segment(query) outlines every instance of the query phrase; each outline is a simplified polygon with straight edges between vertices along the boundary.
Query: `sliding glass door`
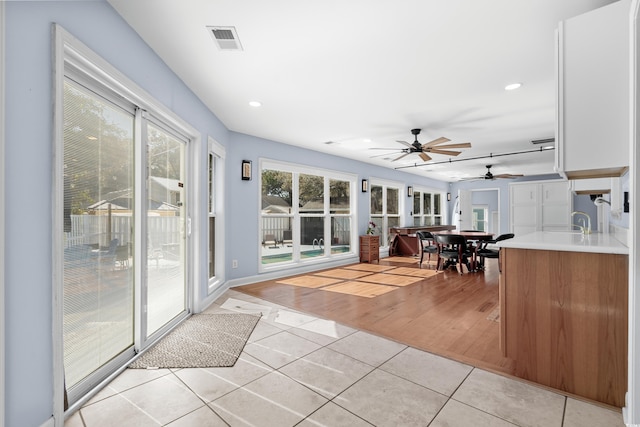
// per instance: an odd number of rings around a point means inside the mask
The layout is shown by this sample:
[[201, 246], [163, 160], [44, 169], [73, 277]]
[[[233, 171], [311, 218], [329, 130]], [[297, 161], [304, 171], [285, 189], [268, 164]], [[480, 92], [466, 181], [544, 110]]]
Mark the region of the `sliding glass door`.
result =
[[63, 216], [64, 238], [60, 248], [65, 253], [62, 271], [63, 291], [63, 335], [65, 384], [70, 403], [74, 402], [134, 355], [135, 349], [142, 349], [188, 314], [187, 261], [187, 213], [185, 156], [188, 140], [162, 122], [151, 117], [99, 86], [89, 84], [81, 78], [66, 78], [64, 85]]

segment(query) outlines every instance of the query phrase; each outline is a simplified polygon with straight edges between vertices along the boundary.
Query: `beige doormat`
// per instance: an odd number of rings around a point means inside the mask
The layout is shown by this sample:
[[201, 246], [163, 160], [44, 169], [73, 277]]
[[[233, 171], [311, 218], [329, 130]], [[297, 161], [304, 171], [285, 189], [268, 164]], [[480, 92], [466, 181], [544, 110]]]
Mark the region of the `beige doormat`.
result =
[[197, 314], [190, 317], [133, 362], [129, 366], [129, 368], [189, 368], [228, 367], [233, 366], [243, 349], [249, 337], [261, 317], [258, 315], [229, 313], [231, 314]]

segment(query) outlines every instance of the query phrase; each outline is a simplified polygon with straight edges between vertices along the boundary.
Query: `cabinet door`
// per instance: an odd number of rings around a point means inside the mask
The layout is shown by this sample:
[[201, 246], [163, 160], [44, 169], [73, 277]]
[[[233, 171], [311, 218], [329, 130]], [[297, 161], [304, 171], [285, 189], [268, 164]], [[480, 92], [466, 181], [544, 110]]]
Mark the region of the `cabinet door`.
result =
[[571, 200], [570, 183], [565, 181], [551, 182], [541, 184], [542, 201], [541, 230], [545, 231], [558, 230], [568, 230], [571, 222]]
[[562, 181], [560, 182], [556, 182], [546, 183], [542, 184], [542, 193], [543, 203], [562, 203], [566, 204], [569, 203], [570, 197], [570, 186], [569, 182]]
[[515, 184], [510, 186], [510, 226], [511, 232], [517, 235], [527, 234], [538, 230], [539, 214], [538, 198], [539, 184]]
[[629, 51], [630, 29], [629, 22], [630, 0], [621, 0], [611, 4], [563, 21], [558, 28], [558, 125], [556, 139], [557, 170], [569, 178], [620, 176], [629, 164], [629, 152], [630, 58]]
[[511, 185], [511, 203], [515, 205], [526, 204], [530, 205], [531, 204], [535, 205], [537, 201], [538, 184], [525, 184], [521, 185]]

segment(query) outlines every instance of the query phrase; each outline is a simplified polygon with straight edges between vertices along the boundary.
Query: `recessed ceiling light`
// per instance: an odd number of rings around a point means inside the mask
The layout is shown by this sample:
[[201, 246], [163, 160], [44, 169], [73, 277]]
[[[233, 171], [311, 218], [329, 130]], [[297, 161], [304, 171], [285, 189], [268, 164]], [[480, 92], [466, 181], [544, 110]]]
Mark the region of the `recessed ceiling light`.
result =
[[520, 83], [511, 83], [513, 84], [508, 84], [504, 89], [508, 91], [514, 90], [519, 88], [523, 85]]
[[258, 107], [262, 106], [261, 102], [257, 101], [250, 101], [249, 104], [251, 107]]
[[362, 142], [368, 143], [372, 142], [372, 140], [368, 138], [366, 138], [362, 140], [364, 141]]

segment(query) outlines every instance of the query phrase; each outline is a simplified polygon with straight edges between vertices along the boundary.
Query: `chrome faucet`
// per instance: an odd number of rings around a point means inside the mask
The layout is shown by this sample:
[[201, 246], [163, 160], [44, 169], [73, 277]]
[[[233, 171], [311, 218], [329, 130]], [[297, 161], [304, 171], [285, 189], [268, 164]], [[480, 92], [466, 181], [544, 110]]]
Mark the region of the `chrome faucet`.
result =
[[582, 232], [584, 234], [591, 234], [591, 221], [590, 217], [587, 213], [580, 211], [575, 211], [571, 213], [571, 214], [572, 219], [574, 216], [578, 214], [582, 215], [586, 218], [587, 222], [587, 226], [584, 226], [584, 219], [582, 218], [581, 217], [583, 226], [576, 224], [571, 224], [575, 227], [578, 227]]

